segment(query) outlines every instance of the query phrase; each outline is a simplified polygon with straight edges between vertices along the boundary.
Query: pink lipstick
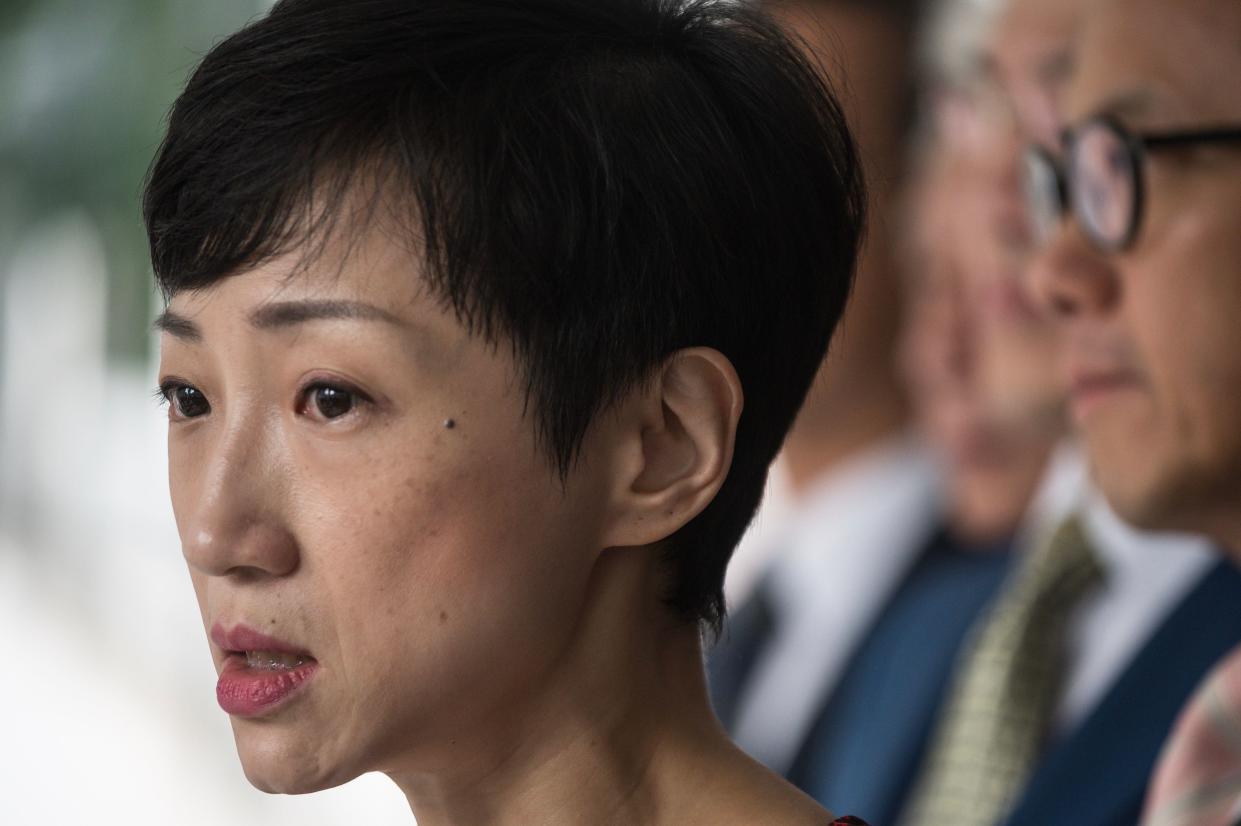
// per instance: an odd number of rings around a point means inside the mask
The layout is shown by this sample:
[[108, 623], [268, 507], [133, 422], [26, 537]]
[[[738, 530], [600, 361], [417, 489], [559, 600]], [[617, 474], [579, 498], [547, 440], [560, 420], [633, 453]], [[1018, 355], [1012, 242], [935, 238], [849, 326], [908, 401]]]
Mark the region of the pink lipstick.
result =
[[307, 651], [291, 644], [260, 633], [244, 625], [238, 625], [227, 631], [217, 622], [211, 629], [210, 638], [225, 656], [216, 689], [218, 703], [227, 714], [243, 717], [259, 717], [273, 712], [301, 690], [318, 670], [318, 663]]

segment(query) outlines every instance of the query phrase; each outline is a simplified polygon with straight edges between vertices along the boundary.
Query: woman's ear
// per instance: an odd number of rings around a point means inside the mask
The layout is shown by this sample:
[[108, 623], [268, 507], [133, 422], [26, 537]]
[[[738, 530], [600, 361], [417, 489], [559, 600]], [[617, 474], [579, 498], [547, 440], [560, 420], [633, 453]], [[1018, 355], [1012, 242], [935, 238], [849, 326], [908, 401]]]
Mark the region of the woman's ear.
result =
[[609, 521], [604, 538], [605, 547], [642, 546], [667, 538], [704, 510], [720, 489], [731, 465], [737, 428], [743, 405], [743, 392], [737, 373], [728, 359], [716, 350], [701, 347], [681, 350], [672, 355], [649, 384], [621, 406], [617, 422], [618, 472], [611, 496]]

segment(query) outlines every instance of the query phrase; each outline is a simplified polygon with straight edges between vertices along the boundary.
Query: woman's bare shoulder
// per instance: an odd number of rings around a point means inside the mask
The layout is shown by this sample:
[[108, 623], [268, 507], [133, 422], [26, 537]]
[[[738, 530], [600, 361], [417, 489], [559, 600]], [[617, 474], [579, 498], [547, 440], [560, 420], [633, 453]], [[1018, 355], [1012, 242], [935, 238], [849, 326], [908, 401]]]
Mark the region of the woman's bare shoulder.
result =
[[713, 826], [751, 826], [757, 822], [766, 826], [867, 826], [856, 818], [844, 817], [836, 819], [811, 798], [785, 780], [738, 751], [722, 767], [719, 779], [728, 781], [714, 802], [715, 818], [712, 822]]

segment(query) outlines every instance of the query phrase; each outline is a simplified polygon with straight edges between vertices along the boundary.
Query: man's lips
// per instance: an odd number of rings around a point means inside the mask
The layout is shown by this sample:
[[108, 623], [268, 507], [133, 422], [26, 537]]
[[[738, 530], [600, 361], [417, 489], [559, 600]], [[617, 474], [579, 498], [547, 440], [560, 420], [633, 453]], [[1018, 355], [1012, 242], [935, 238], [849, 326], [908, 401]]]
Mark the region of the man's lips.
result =
[[227, 630], [219, 623], [215, 623], [210, 632], [211, 639], [224, 655], [216, 690], [218, 703], [229, 714], [242, 717], [258, 717], [272, 712], [296, 694], [317, 672], [319, 665], [308, 651], [295, 645], [258, 632], [248, 626], [237, 625]]
[[1080, 417], [1106, 398], [1118, 393], [1140, 389], [1144, 384], [1142, 378], [1135, 370], [1117, 369], [1087, 369], [1072, 371], [1069, 384], [1070, 396], [1075, 414]]

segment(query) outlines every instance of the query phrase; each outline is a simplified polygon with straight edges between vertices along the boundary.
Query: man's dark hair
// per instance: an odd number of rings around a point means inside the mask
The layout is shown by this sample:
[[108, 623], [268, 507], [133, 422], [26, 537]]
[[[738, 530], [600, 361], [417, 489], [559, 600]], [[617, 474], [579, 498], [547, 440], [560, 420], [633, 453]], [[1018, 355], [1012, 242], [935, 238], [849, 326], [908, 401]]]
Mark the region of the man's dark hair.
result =
[[759, 503], [766, 474], [821, 362], [851, 285], [865, 205], [859, 160], [839, 106], [814, 69], [763, 14], [731, 2], [695, 0], [282, 0], [265, 16], [218, 44], [203, 58], [171, 111], [168, 132], [147, 178], [144, 209], [156, 279], [165, 295], [202, 288], [322, 237], [337, 217], [353, 217], [359, 191], [372, 203], [396, 204], [411, 245], [424, 257], [427, 286], [476, 334], [512, 349], [520, 367], [537, 437], [563, 479], [595, 417], [657, 370], [678, 348], [715, 347], [735, 365], [746, 395], [731, 470], [715, 501], [666, 542], [669, 604], [684, 616], [717, 626], [723, 614], [722, 580], [728, 559]]

